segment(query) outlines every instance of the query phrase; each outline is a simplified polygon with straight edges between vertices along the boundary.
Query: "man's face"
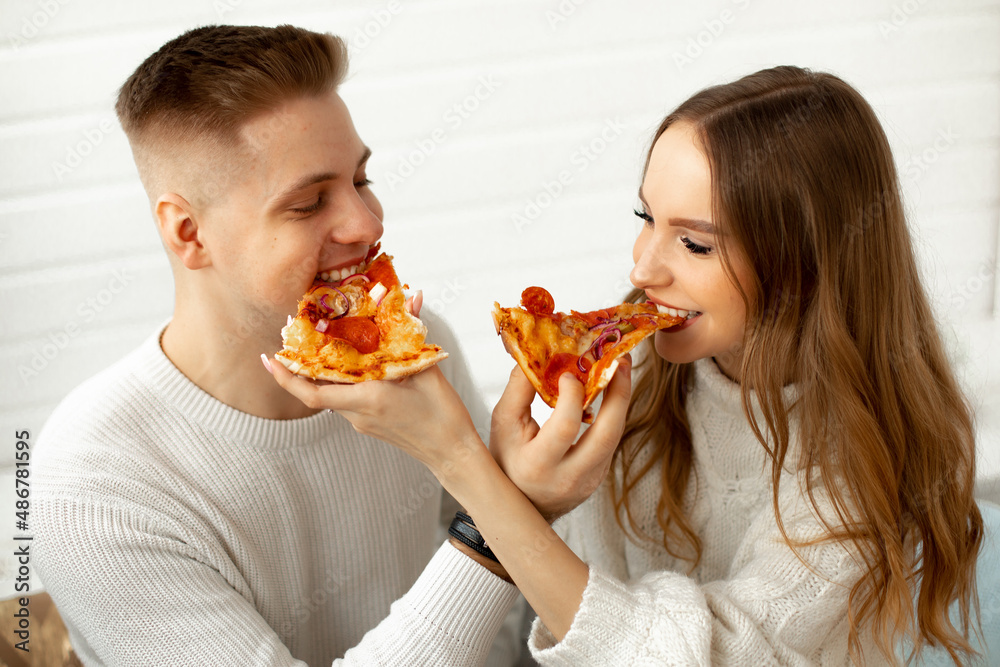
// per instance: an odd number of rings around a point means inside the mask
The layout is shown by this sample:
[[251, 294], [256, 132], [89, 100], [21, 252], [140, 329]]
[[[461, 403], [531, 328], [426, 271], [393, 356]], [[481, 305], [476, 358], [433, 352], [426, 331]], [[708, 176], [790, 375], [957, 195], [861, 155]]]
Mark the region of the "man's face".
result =
[[368, 185], [365, 170], [369, 151], [357, 134], [345, 104], [335, 92], [321, 97], [296, 99], [247, 123], [240, 132], [245, 146], [226, 174], [216, 175], [226, 180], [225, 195], [211, 202], [203, 214], [202, 238], [211, 255], [211, 269], [216, 275], [209, 288], [219, 291], [211, 297], [236, 318], [255, 317], [269, 323], [283, 322], [287, 314], [294, 314], [297, 300], [309, 288], [317, 274], [358, 264], [382, 234], [382, 208]]

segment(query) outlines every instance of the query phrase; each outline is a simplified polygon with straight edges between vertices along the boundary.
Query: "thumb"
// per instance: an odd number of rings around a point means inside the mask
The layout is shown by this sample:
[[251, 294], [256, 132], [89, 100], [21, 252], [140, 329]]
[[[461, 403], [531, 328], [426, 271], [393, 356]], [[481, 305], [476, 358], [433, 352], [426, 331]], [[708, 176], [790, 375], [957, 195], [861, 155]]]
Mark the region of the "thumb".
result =
[[515, 366], [511, 373], [507, 384], [502, 395], [493, 410], [493, 422], [518, 419], [526, 413], [530, 413], [530, 407], [536, 393], [533, 386], [519, 366]]

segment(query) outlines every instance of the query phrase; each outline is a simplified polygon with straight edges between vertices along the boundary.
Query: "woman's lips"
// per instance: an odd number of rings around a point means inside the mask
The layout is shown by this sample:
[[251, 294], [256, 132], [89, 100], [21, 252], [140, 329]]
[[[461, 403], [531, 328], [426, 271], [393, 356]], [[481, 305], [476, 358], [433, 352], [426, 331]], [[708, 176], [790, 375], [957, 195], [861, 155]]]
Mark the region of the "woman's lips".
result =
[[701, 313], [688, 318], [678, 325], [660, 330], [669, 333], [679, 332], [688, 328], [701, 317]]

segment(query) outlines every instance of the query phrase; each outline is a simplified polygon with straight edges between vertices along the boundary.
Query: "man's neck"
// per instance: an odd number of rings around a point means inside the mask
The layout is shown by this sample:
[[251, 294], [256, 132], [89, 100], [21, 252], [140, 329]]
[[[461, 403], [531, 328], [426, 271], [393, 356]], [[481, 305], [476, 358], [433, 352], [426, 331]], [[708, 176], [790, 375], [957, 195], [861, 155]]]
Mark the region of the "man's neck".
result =
[[270, 356], [280, 348], [280, 339], [275, 342], [262, 341], [257, 336], [241, 337], [220, 331], [221, 327], [212, 325], [214, 318], [207, 312], [204, 317], [193, 312], [178, 309], [161, 337], [161, 346], [168, 359], [189, 379], [214, 398], [240, 411], [267, 419], [292, 419], [306, 417], [317, 413], [281, 388], [264, 368], [259, 357], [262, 352]]

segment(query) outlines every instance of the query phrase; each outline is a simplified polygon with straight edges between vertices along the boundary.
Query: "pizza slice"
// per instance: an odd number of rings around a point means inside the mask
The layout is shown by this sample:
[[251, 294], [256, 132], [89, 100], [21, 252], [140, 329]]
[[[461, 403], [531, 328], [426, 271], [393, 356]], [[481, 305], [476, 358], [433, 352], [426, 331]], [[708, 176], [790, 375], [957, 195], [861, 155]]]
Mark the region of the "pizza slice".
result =
[[564, 372], [571, 372], [584, 384], [584, 423], [593, 422], [592, 402], [609, 383], [618, 366], [618, 358], [631, 350], [642, 340], [657, 330], [675, 326], [683, 322], [683, 318], [659, 312], [655, 304], [649, 303], [640, 304], [626, 303], [606, 309], [583, 313], [572, 311], [568, 314], [554, 311], [554, 300], [548, 291], [540, 287], [528, 287], [521, 295], [521, 308], [502, 308], [498, 302], [494, 304], [493, 321], [506, 349], [516, 361], [546, 404], [554, 408], [558, 397], [558, 379]]
[[403, 289], [392, 265], [392, 257], [379, 252], [379, 244], [371, 249], [356, 273], [345, 277], [325, 275], [317, 278], [298, 304], [298, 312], [282, 330], [283, 349], [275, 356], [292, 372], [306, 377], [344, 383], [397, 379], [417, 373], [449, 356], [440, 347], [425, 343], [427, 329], [421, 321], [406, 311]]

